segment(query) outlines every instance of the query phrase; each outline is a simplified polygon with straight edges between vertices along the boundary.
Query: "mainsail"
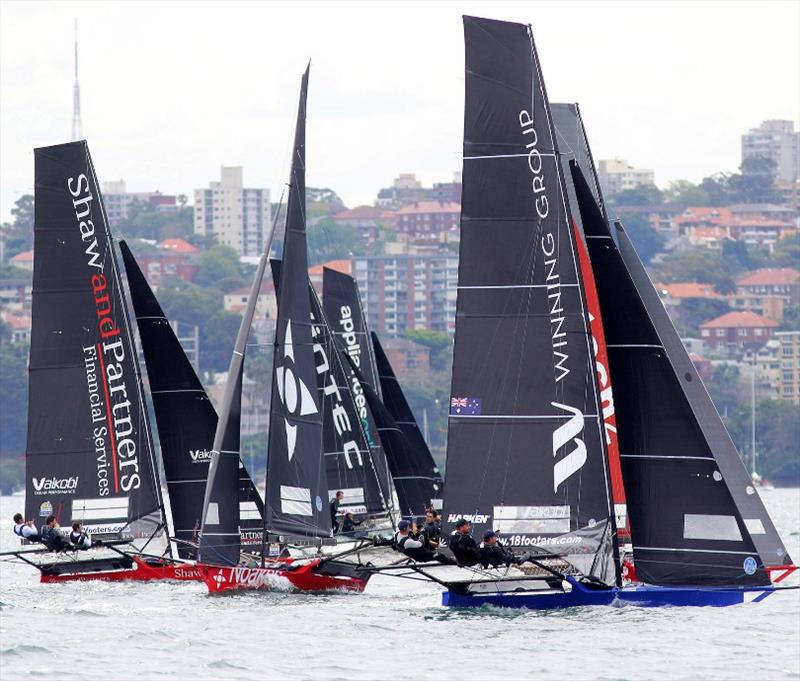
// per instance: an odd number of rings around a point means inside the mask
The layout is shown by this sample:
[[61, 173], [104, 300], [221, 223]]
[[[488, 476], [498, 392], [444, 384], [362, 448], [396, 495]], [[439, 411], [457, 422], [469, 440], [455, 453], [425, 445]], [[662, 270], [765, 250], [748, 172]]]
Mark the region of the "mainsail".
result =
[[756, 490], [658, 295], [622, 226], [617, 224], [617, 247], [580, 169], [573, 163], [571, 169], [593, 268], [595, 272], [615, 390], [618, 432], [636, 569], [640, 580], [653, 584], [769, 584], [769, 577], [764, 568], [792, 563]]
[[607, 460], [589, 326], [564, 180], [544, 85], [530, 27], [519, 24], [465, 17], [466, 91], [459, 284], [447, 457], [447, 483], [444, 502], [446, 529], [452, 529], [457, 518], [470, 518], [478, 535], [488, 527], [500, 531], [510, 546], [535, 546], [564, 557], [581, 571], [611, 584], [616, 580], [613, 552], [614, 523]]
[[[217, 422], [217, 414], [163, 311], [125, 241], [120, 245], [148, 374], [150, 390], [157, 424], [161, 453], [169, 494], [175, 537], [186, 542], [196, 542], [199, 536], [208, 470]], [[239, 463], [239, 483], [240, 531], [245, 539], [260, 546], [263, 521], [263, 503], [245, 467]], [[195, 558], [195, 551], [187, 544], [179, 543], [178, 552], [181, 558]], [[238, 439], [239, 413], [237, 408], [231, 418], [231, 429]], [[233, 449], [238, 450], [238, 444], [234, 443]]]
[[[311, 309], [313, 347], [315, 359], [316, 383], [319, 403], [322, 407], [323, 454], [325, 459], [328, 502], [332, 501], [339, 490], [344, 495], [339, 508], [341, 513], [368, 514], [372, 516], [386, 516], [392, 497], [385, 496], [379, 484], [379, 475], [373, 461], [373, 449], [364, 430], [355, 398], [353, 385], [362, 393], [360, 383], [351, 381], [350, 367], [330, 329], [329, 323], [313, 285], [309, 281], [308, 286]], [[276, 292], [280, 296], [281, 260], [272, 259], [271, 263]]]
[[405, 396], [376, 334], [372, 332], [372, 343], [374, 350], [381, 388], [382, 401], [392, 418], [394, 425], [386, 425], [390, 432], [393, 427], [398, 427], [403, 436], [402, 440], [387, 448], [388, 461], [400, 503], [400, 510], [403, 515], [421, 516], [429, 506], [440, 506], [439, 501], [442, 496], [443, 480]]
[[277, 295], [278, 305], [271, 402], [267, 472], [266, 526], [269, 531], [295, 537], [329, 537], [331, 531], [326, 470], [322, 442], [322, 414], [316, 391], [317, 380], [311, 304], [309, 294], [305, 200], [305, 128], [308, 73], [306, 69], [302, 82], [290, 178], [283, 257]]
[[29, 370], [28, 435], [26, 454], [26, 518], [43, 519], [53, 513], [64, 526], [78, 519], [95, 535], [112, 534], [125, 530], [135, 535], [148, 536], [162, 524], [163, 510], [145, 403], [120, 274], [95, 172], [86, 141], [35, 149], [35, 207], [32, 330]]
[[[356, 281], [353, 277], [329, 268], [323, 268], [323, 310], [338, 351], [350, 358], [374, 390], [378, 389], [378, 376], [368, 329]], [[367, 440], [378, 487], [373, 496], [380, 496], [381, 500], [391, 506], [393, 486], [385, 454], [374, 418], [366, 400], [362, 385], [346, 358], [342, 356], [340, 360], [349, 384], [359, 419]]]

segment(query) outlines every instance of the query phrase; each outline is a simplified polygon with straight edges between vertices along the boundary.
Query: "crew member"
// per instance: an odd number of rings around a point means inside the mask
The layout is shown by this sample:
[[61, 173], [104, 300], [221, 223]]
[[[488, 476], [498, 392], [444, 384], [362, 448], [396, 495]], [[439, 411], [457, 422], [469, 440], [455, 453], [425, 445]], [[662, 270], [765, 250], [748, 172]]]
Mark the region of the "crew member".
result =
[[484, 568], [493, 567], [516, 565], [522, 564], [529, 559], [529, 555], [517, 556], [507, 549], [498, 541], [496, 532], [490, 529], [485, 531], [483, 537], [483, 544], [480, 550], [480, 562]]
[[67, 551], [71, 548], [70, 545], [64, 538], [60, 531], [60, 526], [54, 515], [49, 515], [46, 519], [46, 524], [42, 531], [41, 536], [42, 540], [50, 550], [57, 552]]
[[395, 534], [393, 544], [396, 550], [417, 561], [424, 562], [435, 559], [436, 553], [425, 547], [425, 539], [419, 535], [415, 524], [411, 523], [407, 520], [403, 519], [398, 522], [398, 529]]
[[40, 541], [41, 537], [33, 521], [31, 520], [25, 522], [22, 513], [16, 513], [13, 518], [14, 522], [14, 526], [13, 530], [16, 535], [23, 539], [33, 542]]
[[355, 521], [352, 513], [350, 512], [345, 513], [345, 514], [341, 524], [340, 534], [347, 535], [354, 535], [356, 531], [356, 527], [362, 525], [365, 520]]
[[72, 530], [69, 534], [69, 541], [76, 550], [85, 550], [91, 548], [92, 544], [92, 541], [88, 533], [83, 529], [83, 525], [78, 520], [72, 523]]
[[437, 549], [440, 543], [441, 533], [441, 521], [437, 512], [437, 511], [431, 508], [426, 511], [426, 522], [423, 528], [423, 534], [425, 538], [427, 547], [431, 549]]
[[449, 542], [449, 546], [459, 565], [468, 566], [473, 566], [479, 563], [480, 559], [480, 549], [471, 534], [471, 522], [463, 518], [458, 520], [455, 531], [452, 533]]
[[342, 491], [340, 490], [336, 492], [334, 499], [330, 503], [330, 508], [331, 524], [334, 534], [338, 532], [340, 526], [337, 517], [339, 513], [339, 508], [344, 495]]

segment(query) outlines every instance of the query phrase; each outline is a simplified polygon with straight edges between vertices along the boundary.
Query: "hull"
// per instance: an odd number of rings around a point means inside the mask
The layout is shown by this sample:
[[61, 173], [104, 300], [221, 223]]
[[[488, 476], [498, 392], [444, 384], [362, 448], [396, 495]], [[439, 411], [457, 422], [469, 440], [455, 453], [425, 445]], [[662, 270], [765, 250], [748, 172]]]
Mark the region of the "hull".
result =
[[113, 561], [88, 561], [71, 565], [60, 565], [58, 572], [48, 568], [42, 568], [40, 579], [41, 583], [57, 583], [75, 581], [157, 581], [161, 580], [182, 581], [203, 581], [203, 572], [193, 565], [168, 563], [154, 559], [144, 559], [134, 556], [124, 555]]
[[318, 560], [296, 565], [290, 560], [274, 562], [266, 567], [218, 566], [198, 564], [210, 594], [216, 594], [246, 590], [323, 592], [338, 591], [363, 592], [370, 575], [356, 575], [356, 565], [335, 561], [329, 561], [322, 563]]
[[760, 602], [777, 590], [771, 586], [745, 588], [701, 587], [664, 587], [644, 585], [596, 590], [572, 582], [572, 591], [513, 592], [471, 595], [449, 590], [443, 593], [443, 605], [453, 607], [476, 607], [487, 606], [539, 610], [548, 610], [587, 606], [618, 606], [627, 604], [643, 607], [687, 606], [701, 606], [722, 607], [750, 602]]

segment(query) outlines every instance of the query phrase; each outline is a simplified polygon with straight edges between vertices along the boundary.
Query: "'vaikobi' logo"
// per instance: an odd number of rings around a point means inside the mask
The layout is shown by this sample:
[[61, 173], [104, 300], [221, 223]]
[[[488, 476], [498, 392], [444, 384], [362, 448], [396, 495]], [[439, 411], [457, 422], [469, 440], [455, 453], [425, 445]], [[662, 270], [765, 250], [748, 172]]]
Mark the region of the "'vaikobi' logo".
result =
[[212, 456], [212, 452], [204, 449], [198, 449], [194, 450], [189, 450], [190, 457], [192, 463], [210, 463]]
[[58, 478], [54, 477], [48, 478], [32, 478], [32, 483], [35, 495], [74, 494], [77, 488], [79, 477], [77, 476], [66, 478]]

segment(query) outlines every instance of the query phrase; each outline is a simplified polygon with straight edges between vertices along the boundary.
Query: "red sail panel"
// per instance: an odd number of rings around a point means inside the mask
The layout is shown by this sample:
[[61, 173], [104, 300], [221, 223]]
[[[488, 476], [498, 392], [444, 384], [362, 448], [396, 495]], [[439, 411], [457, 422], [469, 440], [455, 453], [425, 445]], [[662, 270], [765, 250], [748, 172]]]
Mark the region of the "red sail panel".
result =
[[615, 410], [607, 350], [598, 296], [593, 272], [588, 253], [576, 223], [573, 219], [573, 225], [589, 318], [601, 405], [606, 439], [613, 498], [619, 535], [629, 535], [626, 508], [626, 498], [622, 475], [618, 442]]

